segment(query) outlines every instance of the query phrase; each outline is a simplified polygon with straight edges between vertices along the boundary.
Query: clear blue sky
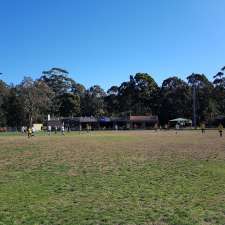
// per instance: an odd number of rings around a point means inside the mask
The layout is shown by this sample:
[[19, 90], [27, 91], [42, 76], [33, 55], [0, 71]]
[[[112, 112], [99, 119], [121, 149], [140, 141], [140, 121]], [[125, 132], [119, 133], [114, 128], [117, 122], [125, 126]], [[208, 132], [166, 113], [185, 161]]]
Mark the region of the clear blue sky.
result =
[[0, 72], [4, 73], [3, 79], [9, 83], [19, 83], [25, 75], [29, 75], [35, 78], [39, 77], [42, 71], [55, 67], [65, 68], [76, 81], [82, 83], [87, 87], [99, 83], [105, 90], [112, 85], [118, 85], [123, 81], [128, 79], [129, 75], [138, 72], [146, 72], [152, 75], [159, 84], [166, 78], [172, 75], [177, 75], [184, 78], [193, 72], [205, 73], [210, 79], [225, 63], [225, 0], [219, 0], [0, 0]]

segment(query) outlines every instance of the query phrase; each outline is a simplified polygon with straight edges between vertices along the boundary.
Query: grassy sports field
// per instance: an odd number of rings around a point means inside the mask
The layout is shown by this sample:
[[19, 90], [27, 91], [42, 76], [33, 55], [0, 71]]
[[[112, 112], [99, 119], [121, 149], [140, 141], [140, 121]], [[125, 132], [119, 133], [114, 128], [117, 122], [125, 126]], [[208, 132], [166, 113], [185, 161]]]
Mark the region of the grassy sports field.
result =
[[204, 136], [198, 131], [181, 131], [176, 135], [174, 131], [128, 131], [124, 132], [95, 132], [87, 134], [70, 133], [63, 137], [59, 134], [50, 136], [40, 134], [30, 139], [21, 135], [12, 135], [0, 134], [0, 224], [9, 225], [21, 224], [32, 225], [70, 225], [77, 224], [88, 225], [93, 224], [132, 225], [136, 224], [161, 225], [194, 225], [225, 224], [225, 137], [221, 139], [216, 131], [208, 131]]

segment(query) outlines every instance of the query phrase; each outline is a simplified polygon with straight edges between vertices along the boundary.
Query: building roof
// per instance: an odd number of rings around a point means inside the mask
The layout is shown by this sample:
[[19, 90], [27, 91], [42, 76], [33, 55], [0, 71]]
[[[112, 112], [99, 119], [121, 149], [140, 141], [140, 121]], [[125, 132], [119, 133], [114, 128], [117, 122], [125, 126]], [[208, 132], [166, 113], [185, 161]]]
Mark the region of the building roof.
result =
[[54, 119], [56, 120], [48, 120], [47, 123], [49, 126], [61, 126], [62, 125], [62, 121], [60, 120]]
[[97, 122], [97, 119], [94, 117], [80, 117], [80, 122], [88, 122], [89, 123], [93, 122]]
[[118, 122], [127, 122], [127, 118], [123, 117], [111, 117], [111, 121]]
[[57, 124], [63, 122], [73, 121], [74, 122], [87, 123], [104, 122], [130, 122], [128, 121], [135, 122], [157, 122], [158, 120], [158, 116], [130, 116], [128, 117], [102, 117], [98, 118], [94, 117], [68, 117], [53, 119], [47, 122], [49, 122], [53, 124]]
[[184, 122], [191, 123], [191, 120], [183, 118], [178, 118], [170, 120], [170, 122]]
[[99, 120], [99, 122], [110, 122], [111, 120], [111, 118], [109, 117], [100, 117]]
[[158, 117], [156, 116], [130, 116], [129, 119], [130, 121], [145, 122], [157, 121], [158, 119]]

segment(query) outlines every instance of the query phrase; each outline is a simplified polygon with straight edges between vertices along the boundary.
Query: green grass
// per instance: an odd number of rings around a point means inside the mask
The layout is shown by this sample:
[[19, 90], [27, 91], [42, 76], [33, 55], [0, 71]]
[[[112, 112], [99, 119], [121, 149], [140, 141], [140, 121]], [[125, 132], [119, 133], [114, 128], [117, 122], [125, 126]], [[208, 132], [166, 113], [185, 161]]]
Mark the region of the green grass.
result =
[[[203, 152], [197, 159], [194, 153], [190, 157], [189, 153], [179, 153], [179, 146], [191, 142], [185, 138], [185, 134], [181, 137], [182, 143], [174, 141], [174, 136], [162, 138], [167, 148], [172, 148], [177, 144], [177, 155], [162, 149], [163, 143], [158, 143], [157, 134], [151, 133], [109, 133], [95, 133], [91, 136], [84, 135], [80, 136], [72, 133], [65, 137], [57, 136], [48, 137], [42, 136], [29, 140], [22, 137], [8, 137], [10, 141], [14, 140], [14, 144], [9, 144], [6, 139], [2, 137], [0, 156], [1, 165], [0, 169], [0, 224], [52, 225], [63, 224], [67, 225], [76, 224], [130, 224], [169, 224], [174, 225], [225, 224], [225, 165], [223, 155], [216, 158], [210, 158], [212, 152], [204, 154], [204, 146], [199, 151]], [[154, 144], [161, 146], [159, 152], [150, 154], [151, 149], [157, 150]]]

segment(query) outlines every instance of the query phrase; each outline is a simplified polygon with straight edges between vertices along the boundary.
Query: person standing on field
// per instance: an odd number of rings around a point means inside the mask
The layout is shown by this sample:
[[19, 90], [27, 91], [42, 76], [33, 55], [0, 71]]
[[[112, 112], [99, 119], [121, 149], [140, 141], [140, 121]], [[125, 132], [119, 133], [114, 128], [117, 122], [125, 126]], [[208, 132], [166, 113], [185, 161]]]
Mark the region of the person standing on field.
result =
[[221, 138], [223, 135], [223, 125], [220, 123], [218, 127], [218, 130]]
[[165, 124], [164, 128], [166, 129], [164, 130], [168, 130], [168, 124]]
[[25, 134], [25, 127], [23, 125], [21, 128], [21, 133], [24, 134]]
[[28, 128], [28, 132], [27, 130], [28, 136], [29, 139], [32, 135], [32, 130], [29, 126]]
[[154, 126], [155, 132], [159, 131], [158, 130], [158, 124], [156, 122]]
[[57, 130], [58, 130], [57, 126], [55, 126], [55, 134], [57, 134]]
[[48, 135], [51, 135], [51, 126], [49, 124], [48, 129]]
[[63, 124], [61, 128], [62, 135], [65, 135], [65, 129]]
[[36, 135], [35, 134], [35, 130], [36, 132], [34, 125], [32, 128], [32, 136]]
[[205, 124], [203, 123], [201, 125], [201, 129], [203, 135], [205, 132]]
[[180, 127], [178, 123], [177, 123], [175, 127], [176, 131], [176, 135]]

